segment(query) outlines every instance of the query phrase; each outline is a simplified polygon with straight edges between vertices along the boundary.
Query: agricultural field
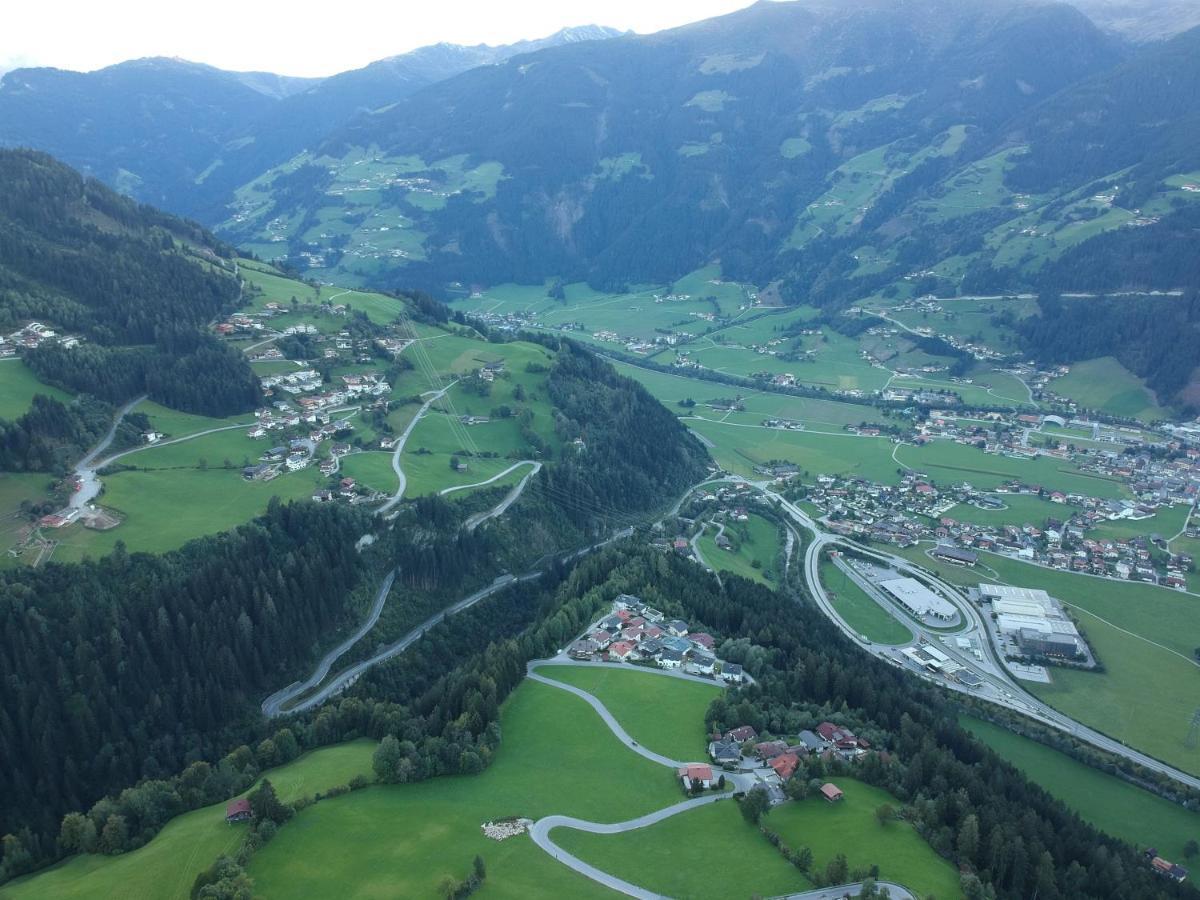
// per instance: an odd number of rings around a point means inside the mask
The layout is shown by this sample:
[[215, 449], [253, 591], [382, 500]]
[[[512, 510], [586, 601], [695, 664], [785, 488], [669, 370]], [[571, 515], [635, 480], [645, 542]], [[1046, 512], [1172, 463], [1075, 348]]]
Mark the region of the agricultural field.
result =
[[376, 491], [390, 495], [395, 492], [398, 485], [397, 478], [392, 466], [392, 453], [388, 451], [366, 451], [359, 453], [353, 453], [340, 460], [338, 475], [342, 477], [352, 477], [358, 483]]
[[1040, 528], [1047, 518], [1065, 519], [1077, 510], [1073, 507], [1063, 504], [1056, 504], [1032, 494], [999, 494], [994, 496], [1001, 500], [1006, 506], [1002, 509], [988, 509], [966, 504], [957, 505], [947, 512], [945, 516], [967, 523], [989, 526], [1017, 525], [1032, 524]]
[[708, 707], [721, 691], [719, 685], [659, 676], [629, 666], [596, 663], [541, 667], [537, 674], [581, 688], [596, 696], [621, 723], [628, 733], [642, 745], [656, 752], [681, 760], [705, 760], [708, 738], [703, 724]]
[[1159, 407], [1153, 394], [1141, 380], [1110, 356], [1072, 365], [1070, 373], [1052, 381], [1049, 388], [1056, 393], [1075, 401], [1081, 408], [1097, 410], [1110, 415], [1152, 422], [1167, 418], [1167, 413]]
[[819, 577], [829, 593], [836, 612], [856, 633], [864, 635], [871, 641], [886, 644], [902, 644], [912, 639], [912, 632], [893, 615], [882, 607], [828, 559], [823, 558], [820, 564]]
[[[597, 898], [612, 895], [556, 862], [525, 837], [497, 843], [482, 836], [480, 824], [514, 814], [534, 818], [558, 812], [597, 821], [618, 821], [666, 806], [681, 798], [671, 772], [625, 749], [597, 715], [581, 699], [546, 685], [526, 680], [505, 703], [500, 720], [505, 738], [490, 766], [480, 775], [438, 778], [415, 784], [373, 787], [321, 803], [301, 813], [255, 856], [248, 871], [256, 882], [256, 895], [266, 898], [432, 896], [445, 876], [465, 877], [476, 854], [486, 860], [488, 895], [514, 898], [543, 895]], [[674, 685], [676, 680], [643, 674], [646, 679]]]
[[[21, 900], [50, 897], [66, 900], [90, 900], [97, 897], [134, 897], [161, 900], [188, 900], [194, 878], [221, 855], [234, 853], [246, 832], [245, 826], [229, 826], [224, 820], [225, 806], [223, 802], [177, 816], [145, 847], [119, 856], [77, 855], [50, 869], [0, 887], [0, 900]], [[344, 785], [357, 775], [372, 776], [372, 755], [377, 744], [371, 741], [359, 740], [314, 751], [266, 774], [282, 800], [290, 802], [336, 786]]]
[[42, 394], [63, 401], [69, 400], [71, 395], [60, 389], [43, 384], [19, 357], [0, 360], [0, 419], [14, 420], [28, 412], [35, 394]]
[[[764, 839], [755, 827], [744, 820], [733, 800], [717, 802], [681, 813], [645, 828], [620, 834], [600, 835], [563, 828], [553, 831], [553, 839], [568, 852], [619, 877], [667, 897], [692, 898], [779, 896], [811, 888], [809, 880]], [[773, 815], [763, 821], [773, 827]]]
[[837, 777], [836, 784], [845, 792], [844, 800], [831, 804], [815, 795], [801, 802], [784, 804], [771, 812], [763, 822], [779, 834], [783, 842], [794, 848], [808, 846], [813, 852], [814, 868], [821, 869], [840, 852], [846, 855], [850, 868], [879, 865], [881, 879], [890, 880], [905, 886], [920, 896], [934, 896], [941, 900], [961, 897], [958, 872], [950, 862], [938, 856], [907, 822], [897, 820], [882, 825], [875, 819], [875, 809], [886, 803], [899, 807], [895, 798], [885, 791], [852, 778]]
[[1057, 750], [983, 720], [963, 716], [959, 723], [983, 743], [1020, 770], [1030, 779], [1076, 811], [1091, 825], [1139, 847], [1154, 846], [1166, 859], [1184, 860], [1184, 846], [1188, 840], [1200, 840], [1200, 814], [1152, 794], [1117, 777], [1093, 768]]
[[704, 561], [715, 570], [741, 576], [768, 586], [777, 579], [777, 562], [783, 545], [779, 535], [779, 527], [774, 523], [758, 515], [751, 514], [747, 523], [727, 522], [724, 533], [734, 544], [730, 549], [719, 548], [715, 542], [716, 526], [711, 524], [697, 543]]
[[1160, 535], [1169, 541], [1182, 532], [1189, 517], [1190, 505], [1178, 504], [1172, 507], [1163, 508], [1150, 517], [1135, 520], [1120, 519], [1103, 523], [1086, 535], [1091, 538], [1122, 540], [1137, 536]]
[[1046, 489], [1110, 499], [1121, 499], [1128, 491], [1121, 482], [1082, 472], [1067, 461], [1045, 456], [1033, 458], [1016, 458], [995, 454], [987, 454], [975, 447], [946, 440], [937, 440], [920, 447], [904, 444], [897, 449], [896, 459], [907, 468], [921, 472], [944, 484], [970, 483], [980, 490], [992, 490], [1004, 482], [1016, 479], [1028, 483], [1038, 484]]

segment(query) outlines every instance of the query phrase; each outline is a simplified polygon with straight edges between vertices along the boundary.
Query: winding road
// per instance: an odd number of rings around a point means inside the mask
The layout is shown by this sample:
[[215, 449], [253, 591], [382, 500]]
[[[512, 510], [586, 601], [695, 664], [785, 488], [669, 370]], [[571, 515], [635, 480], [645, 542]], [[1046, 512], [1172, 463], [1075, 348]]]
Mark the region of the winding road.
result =
[[415, 427], [428, 411], [432, 404], [445, 395], [448, 390], [458, 383], [457, 380], [435, 392], [422, 405], [396, 441], [392, 458], [392, 466], [399, 482], [398, 487], [393, 496], [376, 511], [376, 515], [384, 515], [397, 505], [401, 500], [407, 485], [407, 479], [400, 463], [401, 454], [407, 441]]
[[476, 527], [484, 522], [501, 515], [519, 498], [532, 477], [536, 475], [542, 468], [542, 463], [534, 461], [523, 461], [488, 480], [474, 485], [461, 486], [465, 488], [476, 487], [493, 482], [526, 463], [532, 463], [533, 467], [509, 492], [500, 503], [491, 509], [474, 514], [465, 521], [464, 526], [468, 531], [473, 531]]
[[146, 399], [145, 394], [130, 401], [120, 408], [108, 432], [87, 455], [83, 457], [75, 467], [74, 475], [80, 487], [73, 493], [68, 504], [72, 508], [79, 509], [86, 505], [100, 493], [101, 485], [96, 472], [102, 465], [95, 463], [99, 456], [106, 451], [111, 444], [118, 428], [126, 415], [137, 405]]

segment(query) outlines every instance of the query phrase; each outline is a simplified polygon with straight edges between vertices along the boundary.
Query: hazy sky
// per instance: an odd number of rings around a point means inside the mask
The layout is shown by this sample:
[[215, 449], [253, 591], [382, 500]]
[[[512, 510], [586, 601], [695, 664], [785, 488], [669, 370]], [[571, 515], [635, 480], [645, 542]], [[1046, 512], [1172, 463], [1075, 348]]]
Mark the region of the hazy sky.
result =
[[748, 5], [750, 0], [443, 0], [320, 0], [209, 0], [188, 4], [157, 0], [26, 0], [6, 4], [0, 34], [0, 73], [14, 67], [39, 65], [88, 71], [127, 59], [149, 56], [176, 56], [228, 69], [270, 71], [291, 75], [318, 76], [355, 68], [373, 60], [436, 42], [497, 44], [544, 36], [568, 25], [597, 24], [646, 33], [729, 12]]

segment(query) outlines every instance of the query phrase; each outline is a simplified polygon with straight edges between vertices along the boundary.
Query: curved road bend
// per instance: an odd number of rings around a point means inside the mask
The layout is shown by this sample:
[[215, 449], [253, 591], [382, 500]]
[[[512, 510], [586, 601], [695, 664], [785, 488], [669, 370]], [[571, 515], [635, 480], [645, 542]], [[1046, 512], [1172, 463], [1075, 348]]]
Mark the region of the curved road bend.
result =
[[308, 679], [302, 682], [296, 682], [282, 689], [264, 700], [261, 706], [263, 714], [270, 719], [281, 714], [283, 705], [323, 681], [335, 661], [343, 655], [372, 629], [378, 621], [395, 578], [396, 573], [394, 569], [385, 578], [382, 583], [366, 620], [353, 634], [326, 654]]
[[388, 512], [400, 502], [406, 488], [407, 480], [400, 463], [401, 454], [407, 441], [418, 422], [424, 417], [431, 405], [443, 396], [458, 382], [456, 380], [433, 394], [420, 408], [402, 432], [395, 445], [392, 460], [392, 466], [399, 482], [397, 490], [392, 497], [376, 510], [376, 515], [382, 515]]
[[130, 401], [120, 408], [111, 426], [106, 434], [79, 462], [75, 467], [74, 474], [80, 485], [79, 489], [73, 493], [68, 505], [72, 508], [81, 508], [93, 499], [99, 494], [101, 485], [96, 475], [96, 469], [100, 467], [94, 463], [100, 455], [110, 446], [123, 419], [134, 407], [147, 398], [145, 394]]
[[[978, 675], [993, 689], [995, 695], [982, 698], [1035, 718], [1096, 747], [1127, 759], [1195, 789], [1200, 789], [1200, 779], [1132, 748], [1063, 714], [1039, 700], [1008, 675], [996, 658], [981, 615], [956, 589], [922, 569], [920, 574], [957, 601], [976, 629], [984, 629], [981, 647], [991, 666], [983, 669], [973, 658], [965, 658], [947, 644], [945, 651]], [[818, 568], [821, 549], [834, 541], [820, 529], [816, 523], [794, 504], [772, 491], [764, 490], [766, 496], [780, 501], [781, 507], [797, 522], [812, 532], [814, 537], [807, 550], [805, 561], [805, 580], [818, 607], [855, 642], [861, 644], [859, 637], [836, 613], [819, 579]], [[908, 560], [875, 550], [866, 551], [887, 561], [900, 571], [917, 571]], [[980, 696], [962, 686], [940, 679], [927, 679], [946, 688]], [[898, 647], [871, 643], [864, 648], [871, 653], [886, 653]]]
[[533, 467], [509, 492], [500, 503], [491, 509], [474, 514], [465, 521], [464, 526], [468, 531], [473, 531], [476, 527], [484, 522], [501, 515], [520, 497], [528, 483], [542, 469], [542, 463], [535, 461], [522, 461], [489, 480], [476, 485], [462, 487], [475, 487], [492, 482], [514, 470], [519, 466], [528, 463], [532, 463]]

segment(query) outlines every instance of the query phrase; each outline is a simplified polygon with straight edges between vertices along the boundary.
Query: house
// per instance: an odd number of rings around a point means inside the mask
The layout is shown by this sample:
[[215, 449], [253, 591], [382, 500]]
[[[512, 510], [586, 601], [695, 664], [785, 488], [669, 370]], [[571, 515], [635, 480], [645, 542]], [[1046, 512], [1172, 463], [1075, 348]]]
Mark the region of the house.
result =
[[696, 650], [691, 653], [689, 668], [701, 674], [712, 674], [717, 659], [711, 654]]
[[661, 639], [664, 647], [674, 650], [681, 654], [685, 654], [691, 650], [691, 644], [684, 638], [673, 637]]
[[715, 644], [715, 639], [710, 635], [701, 631], [700, 633], [695, 633], [688, 635], [691, 642], [707, 651], [713, 651]]
[[248, 821], [253, 818], [253, 814], [249, 800], [245, 798], [238, 798], [228, 802], [226, 810], [226, 822], [230, 824], [240, 822]]
[[331, 502], [334, 498], [333, 493], [327, 489], [321, 489], [313, 492], [312, 499], [315, 502]]
[[709, 754], [715, 764], [720, 765], [730, 764], [735, 765], [741, 762], [741, 753], [740, 746], [735, 742], [727, 740], [710, 742], [709, 749]]
[[769, 805], [773, 807], [782, 803], [786, 800], [786, 796], [782, 789], [779, 785], [772, 782], [760, 782], [751, 789], [753, 791], [762, 791], [766, 794]]
[[691, 790], [694, 784], [698, 783], [704, 790], [712, 787], [715, 782], [711, 765], [702, 764], [689, 764], [678, 768], [677, 773], [685, 790]]
[[671, 647], [663, 647], [658, 655], [658, 662], [664, 668], [673, 669], [682, 666], [684, 658], [683, 653]]
[[688, 635], [688, 624], [681, 620], [673, 620], [667, 624], [667, 630], [671, 636], [682, 637]]
[[742, 666], [734, 663], [724, 663], [722, 668], [721, 675], [722, 679], [727, 683], [742, 683], [744, 676]]
[[597, 647], [602, 650], [608, 647], [612, 641], [612, 637], [610, 633], [603, 629], [598, 629], [589, 635], [589, 638], [596, 643]]
[[771, 759], [769, 763], [781, 780], [785, 781], [792, 777], [796, 770], [799, 764], [799, 759], [796, 754], [789, 752], [785, 752]]
[[613, 642], [608, 648], [608, 653], [610, 657], [624, 662], [632, 657], [636, 649], [634, 644], [627, 641], [622, 640]]
[[570, 648], [569, 653], [572, 658], [579, 660], [590, 660], [598, 648], [596, 642], [586, 638], [575, 641]]
[[762, 761], [767, 762], [784, 753], [787, 751], [787, 743], [778, 740], [757, 743], [754, 748], [754, 754]]
[[821, 794], [827, 801], [832, 803], [840, 801], [844, 798], [844, 794], [842, 790], [832, 783], [825, 783], [820, 789]]
[[826, 742], [813, 732], [809, 730], [805, 730], [799, 733], [799, 739], [804, 746], [812, 753], [818, 753], [823, 750], [827, 746]]
[[724, 741], [731, 741], [740, 744], [756, 738], [757, 734], [756, 730], [751, 726], [747, 725], [743, 725], [725, 732]]

